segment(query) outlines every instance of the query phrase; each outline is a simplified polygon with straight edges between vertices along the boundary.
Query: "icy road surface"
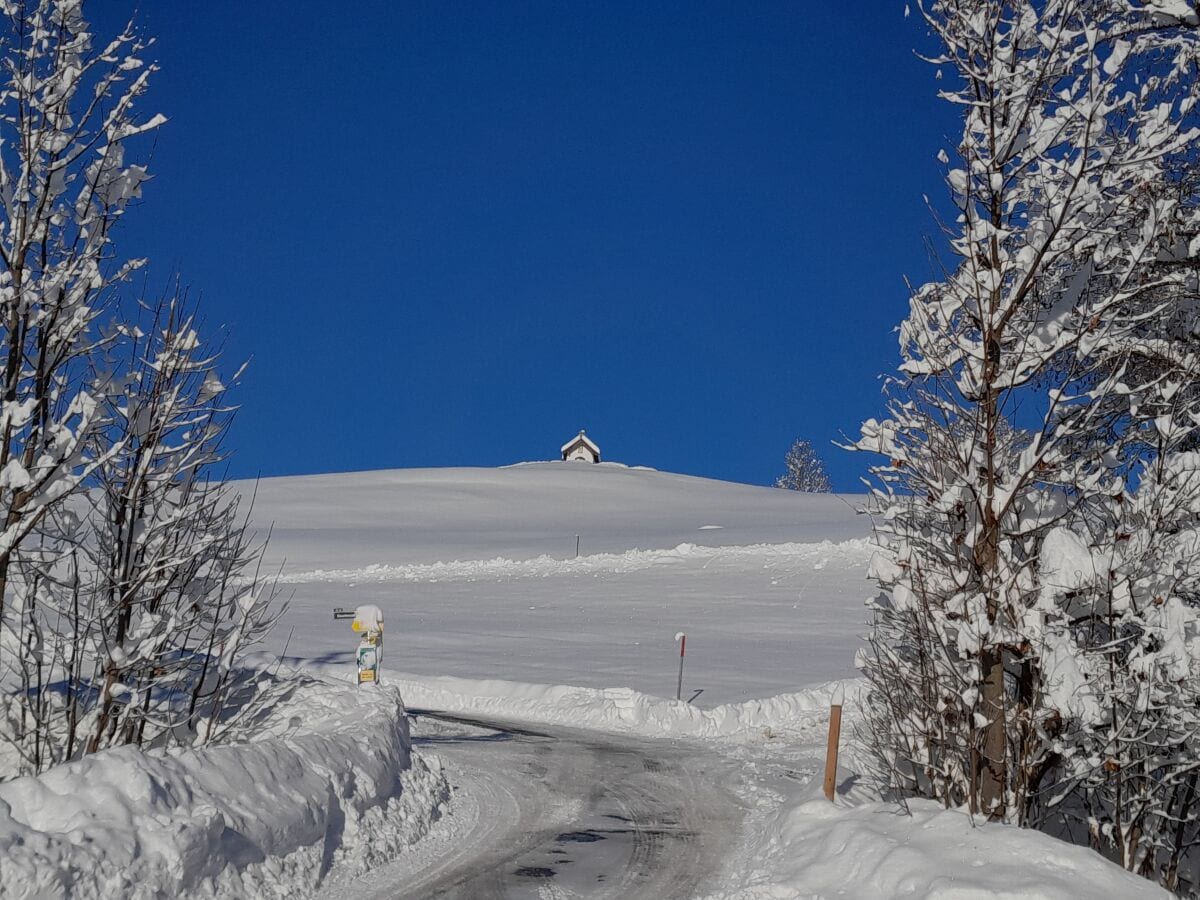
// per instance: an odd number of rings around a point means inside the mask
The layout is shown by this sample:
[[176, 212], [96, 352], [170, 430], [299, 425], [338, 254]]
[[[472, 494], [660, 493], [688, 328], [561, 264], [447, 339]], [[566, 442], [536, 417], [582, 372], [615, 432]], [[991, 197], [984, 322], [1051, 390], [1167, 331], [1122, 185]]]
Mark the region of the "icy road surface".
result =
[[721, 864], [740, 831], [745, 808], [725, 787], [735, 775], [735, 764], [694, 744], [654, 741], [540, 726], [535, 731], [505, 723], [418, 714], [413, 727], [414, 743], [424, 754], [440, 756], [454, 790], [449, 812], [428, 835], [396, 860], [359, 879], [339, 879], [336, 872], [318, 896], [331, 900], [346, 898], [656, 898], [685, 898], [704, 893], [718, 880]]

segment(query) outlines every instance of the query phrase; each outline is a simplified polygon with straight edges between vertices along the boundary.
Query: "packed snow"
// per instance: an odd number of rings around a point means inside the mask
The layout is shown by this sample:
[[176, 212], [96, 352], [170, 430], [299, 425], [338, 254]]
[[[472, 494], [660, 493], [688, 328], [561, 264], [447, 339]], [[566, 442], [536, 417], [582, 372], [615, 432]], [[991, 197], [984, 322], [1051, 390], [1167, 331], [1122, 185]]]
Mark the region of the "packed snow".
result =
[[747, 865], [744, 884], [735, 890], [714, 892], [708, 900], [852, 897], [856, 900], [891, 900], [902, 897], [950, 900], [1075, 900], [1102, 898], [1126, 900], [1166, 900], [1172, 895], [1157, 886], [1100, 859], [1092, 850], [1060, 842], [1035, 831], [970, 820], [965, 811], [947, 810], [932, 801], [911, 801], [906, 812], [893, 803], [831, 804], [819, 795], [818, 789], [786, 800], [763, 832], [764, 836]]
[[426, 833], [448, 798], [448, 788], [435, 758], [413, 756], [400, 695], [395, 689], [358, 689], [350, 683], [281, 671], [283, 692], [262, 715], [244, 724], [246, 740], [197, 750], [143, 751], [130, 747], [112, 749], [54, 768], [43, 774], [0, 783], [0, 896], [16, 898], [74, 897], [80, 898], [196, 896], [290, 896], [298, 886], [313, 885], [334, 865], [358, 871], [397, 853]]

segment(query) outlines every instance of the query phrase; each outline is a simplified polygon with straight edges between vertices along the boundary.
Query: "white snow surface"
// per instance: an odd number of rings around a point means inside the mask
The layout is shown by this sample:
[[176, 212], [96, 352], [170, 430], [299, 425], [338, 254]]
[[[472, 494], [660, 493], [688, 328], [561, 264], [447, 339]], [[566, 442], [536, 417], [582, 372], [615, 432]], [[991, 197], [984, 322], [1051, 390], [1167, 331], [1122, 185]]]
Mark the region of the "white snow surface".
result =
[[835, 805], [821, 797], [819, 779], [812, 780], [807, 791], [788, 799], [770, 820], [745, 866], [744, 885], [733, 890], [713, 893], [708, 900], [804, 900], [843, 897], [859, 900], [892, 900], [899, 897], [950, 900], [1169, 900], [1171, 893], [1108, 862], [1087, 848], [1067, 844], [1035, 831], [974, 821], [961, 810], [946, 810], [933, 801], [911, 801], [907, 815], [893, 803], [854, 803], [841, 796]]
[[[331, 607], [376, 602], [387, 616], [391, 666], [383, 671], [384, 683], [399, 686], [409, 706], [474, 716], [706, 743], [745, 762], [749, 831], [731, 844], [725, 897], [1165, 897], [1165, 893], [1089, 852], [1036, 833], [992, 826], [975, 829], [963, 814], [915, 804], [911, 818], [851, 790], [833, 807], [818, 796], [829, 703], [844, 689], [847, 746], [864, 685], [854, 680], [853, 658], [866, 627], [870, 520], [854, 511], [864, 500], [725, 483], [609, 464], [532, 463], [501, 469], [432, 469], [273, 479], [259, 485], [255, 517], [274, 526], [271, 551], [292, 598], [290, 654], [317, 668], [349, 666], [354, 637], [330, 621]], [[684, 698], [703, 687], [694, 704], [673, 701], [680, 632], [687, 632]], [[854, 781], [854, 754], [848, 745], [841, 772], [843, 790]]]
[[254, 519], [273, 526], [270, 557], [288, 560], [288, 571], [356, 568], [369, 565], [505, 558], [521, 560], [543, 555], [564, 559], [574, 556], [575, 536], [580, 535], [582, 554], [621, 553], [631, 549], [667, 549], [689, 542], [711, 546], [843, 540], [868, 536], [869, 522], [854, 512], [865, 498], [793, 492], [610, 464], [587, 465], [565, 462], [542, 462], [499, 468], [449, 468], [411, 469], [273, 478], [243, 485], [246, 494], [256, 491]]
[[494, 469], [422, 469], [266, 479], [258, 485], [253, 519], [264, 528], [272, 526], [268, 571], [278, 568], [292, 608], [275, 648], [287, 641], [289, 661], [332, 661], [349, 666], [356, 641], [345, 623], [332, 621], [332, 608], [377, 604], [387, 618], [388, 666], [411, 673], [500, 681], [631, 688], [642, 693], [674, 696], [678, 663], [677, 632], [688, 633], [684, 697], [702, 688], [697, 705], [712, 706], [793, 692], [809, 684], [854, 676], [853, 657], [866, 626], [869, 519], [855, 513], [863, 498], [797, 493], [607, 464], [549, 462]]
[[0, 897], [14, 898], [210, 897], [285, 897], [314, 888], [332, 864], [354, 871], [393, 855], [425, 833], [449, 795], [438, 763], [412, 755], [403, 705], [395, 688], [366, 688], [298, 673], [287, 698], [256, 726], [253, 740], [201, 749], [144, 752], [133, 748], [110, 749], [44, 773], [0, 783]]
[[[854, 776], [853, 722], [864, 685], [850, 678], [866, 621], [869, 522], [853, 510], [862, 500], [758, 488], [611, 465], [540, 463], [500, 469], [438, 469], [270, 479], [256, 485], [255, 523], [275, 526], [269, 553], [292, 604], [276, 640], [298, 667], [294, 693], [260, 724], [252, 740], [228, 746], [168, 752], [111, 751], [0, 787], [0, 897], [307, 896], [332, 870], [346, 884], [385, 858], [399, 858], [432, 827], [456, 836], [454, 803], [437, 757], [412, 752], [403, 705], [473, 716], [695, 742], [736, 760], [747, 814], [745, 834], [730, 836], [727, 870], [713, 897], [1135, 898], [1167, 895], [1089, 852], [1032, 832], [993, 826], [973, 829], [964, 814], [915, 803], [910, 817], [872, 799]], [[331, 610], [376, 604], [387, 621], [388, 660], [379, 686], [351, 685], [356, 635]], [[819, 797], [828, 706], [844, 695], [847, 723], [838, 804]], [[693, 704], [672, 700], [680, 651], [675, 635], [687, 631], [684, 698], [701, 691]]]
[[567, 726], [656, 738], [725, 739], [732, 738], [753, 739], [811, 729], [827, 719], [831, 700], [841, 692], [860, 697], [864, 683], [859, 680], [818, 685], [805, 690], [705, 709], [680, 701], [643, 694], [627, 688], [593, 689], [569, 686], [463, 680], [450, 677], [426, 677], [398, 674], [391, 681], [400, 685], [410, 707], [499, 719]]

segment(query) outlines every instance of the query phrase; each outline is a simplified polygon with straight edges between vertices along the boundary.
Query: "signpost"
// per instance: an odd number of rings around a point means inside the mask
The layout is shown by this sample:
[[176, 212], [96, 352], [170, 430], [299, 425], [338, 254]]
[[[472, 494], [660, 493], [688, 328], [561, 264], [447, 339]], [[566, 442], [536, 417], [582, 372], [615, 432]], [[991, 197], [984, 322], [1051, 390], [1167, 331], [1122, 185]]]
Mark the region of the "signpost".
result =
[[361, 635], [356, 654], [357, 684], [379, 683], [382, 656], [384, 621], [382, 612], [378, 606], [368, 604], [359, 606], [353, 612], [340, 608], [334, 610], [334, 619], [352, 619], [351, 627], [353, 631]]

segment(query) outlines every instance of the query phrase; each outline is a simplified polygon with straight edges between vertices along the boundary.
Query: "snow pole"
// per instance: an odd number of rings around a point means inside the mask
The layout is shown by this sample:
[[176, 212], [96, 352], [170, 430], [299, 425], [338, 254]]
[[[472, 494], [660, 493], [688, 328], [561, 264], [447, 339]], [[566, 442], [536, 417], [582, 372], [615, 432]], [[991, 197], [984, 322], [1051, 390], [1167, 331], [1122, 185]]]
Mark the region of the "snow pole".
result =
[[580, 534], [575, 535], [576, 540], [575, 557], [578, 558], [580, 553]]
[[844, 701], [844, 685], [840, 683], [835, 687], [831, 700], [831, 708], [824, 780], [824, 793], [827, 800], [833, 801], [835, 792], [840, 736], [840, 731], [842, 708]]
[[679, 668], [677, 686], [677, 700], [681, 700], [684, 662], [686, 643], [686, 635], [682, 632], [678, 632], [675, 636], [675, 641], [680, 643]]

